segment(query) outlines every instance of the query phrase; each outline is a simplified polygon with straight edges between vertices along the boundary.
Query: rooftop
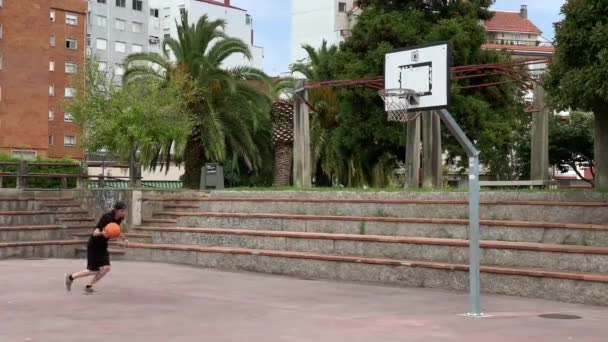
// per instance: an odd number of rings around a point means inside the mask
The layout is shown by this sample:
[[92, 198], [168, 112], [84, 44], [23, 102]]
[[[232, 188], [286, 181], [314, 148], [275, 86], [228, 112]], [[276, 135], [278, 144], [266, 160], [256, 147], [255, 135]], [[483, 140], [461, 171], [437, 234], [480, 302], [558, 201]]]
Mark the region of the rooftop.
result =
[[539, 28], [534, 25], [527, 17], [527, 13], [523, 16], [521, 12], [508, 12], [496, 11], [491, 19], [484, 20], [484, 25], [487, 31], [513, 32], [532, 33], [538, 34], [542, 33]]

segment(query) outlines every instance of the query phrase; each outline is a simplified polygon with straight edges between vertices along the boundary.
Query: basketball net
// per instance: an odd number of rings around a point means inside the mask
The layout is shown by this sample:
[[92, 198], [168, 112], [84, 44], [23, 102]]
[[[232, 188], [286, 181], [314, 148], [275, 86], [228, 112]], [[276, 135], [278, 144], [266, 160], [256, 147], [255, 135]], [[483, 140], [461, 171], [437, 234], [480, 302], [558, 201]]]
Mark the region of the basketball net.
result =
[[395, 122], [407, 122], [416, 119], [420, 113], [408, 113], [410, 105], [418, 102], [418, 95], [413, 89], [400, 89], [387, 89], [379, 90], [378, 93], [385, 103], [385, 110], [387, 113], [387, 120]]

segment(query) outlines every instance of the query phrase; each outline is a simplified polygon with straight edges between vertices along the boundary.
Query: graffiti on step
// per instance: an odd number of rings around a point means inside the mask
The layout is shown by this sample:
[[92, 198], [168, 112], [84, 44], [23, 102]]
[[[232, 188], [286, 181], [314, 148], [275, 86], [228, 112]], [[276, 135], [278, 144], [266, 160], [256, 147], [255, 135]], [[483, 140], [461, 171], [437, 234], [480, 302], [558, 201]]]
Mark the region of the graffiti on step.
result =
[[113, 206], [116, 201], [115, 194], [113, 191], [106, 191], [102, 190], [97, 192], [97, 199], [103, 207], [104, 210], [110, 210]]

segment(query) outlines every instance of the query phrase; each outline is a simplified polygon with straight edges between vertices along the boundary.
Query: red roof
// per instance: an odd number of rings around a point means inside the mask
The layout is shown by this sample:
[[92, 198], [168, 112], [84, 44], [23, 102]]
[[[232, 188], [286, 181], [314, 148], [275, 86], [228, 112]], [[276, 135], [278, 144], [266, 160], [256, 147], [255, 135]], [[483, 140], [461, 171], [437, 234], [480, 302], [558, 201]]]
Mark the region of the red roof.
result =
[[197, 1], [215, 5], [223, 7], [226, 7], [243, 11], [247, 11], [246, 10], [241, 8], [235, 7], [230, 5], [230, 1], [227, 1], [223, 0], [223, 2], [220, 2], [212, 0], [195, 0]]
[[535, 46], [513, 45], [489, 44], [482, 44], [481, 48], [485, 49], [508, 50], [512, 51], [527, 52], [531, 52], [546, 53], [551, 54], [555, 53], [555, 47], [541, 46]]
[[484, 25], [487, 31], [500, 31], [513, 32], [534, 33], [538, 34], [543, 33], [528, 19], [522, 18], [519, 12], [501, 12], [497, 11], [492, 18], [484, 21]]

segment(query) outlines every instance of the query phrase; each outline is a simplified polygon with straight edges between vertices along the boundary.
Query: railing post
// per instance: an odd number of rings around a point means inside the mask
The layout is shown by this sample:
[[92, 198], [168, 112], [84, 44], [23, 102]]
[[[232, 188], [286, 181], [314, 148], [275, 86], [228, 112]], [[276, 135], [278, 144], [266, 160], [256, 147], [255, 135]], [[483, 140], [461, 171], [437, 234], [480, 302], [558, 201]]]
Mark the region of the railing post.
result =
[[105, 180], [104, 176], [105, 177], [103, 173], [101, 173], [98, 178], [98, 188], [105, 188]]
[[85, 161], [81, 161], [80, 164], [79, 168], [80, 168], [79, 172], [79, 176], [77, 179], [77, 188], [80, 189], [87, 189], [88, 187], [88, 169], [87, 162]]
[[3, 177], [0, 176], [0, 188], [3, 188]]
[[17, 187], [18, 189], [22, 189], [27, 187], [27, 182], [28, 166], [28, 162], [24, 160], [20, 160], [17, 178]]
[[67, 189], [68, 187], [68, 182], [67, 177], [63, 177], [59, 180], [61, 180], [60, 184], [60, 188], [63, 189]]

